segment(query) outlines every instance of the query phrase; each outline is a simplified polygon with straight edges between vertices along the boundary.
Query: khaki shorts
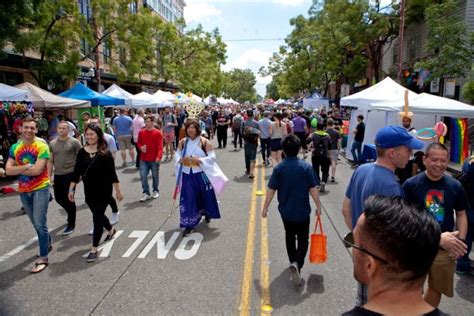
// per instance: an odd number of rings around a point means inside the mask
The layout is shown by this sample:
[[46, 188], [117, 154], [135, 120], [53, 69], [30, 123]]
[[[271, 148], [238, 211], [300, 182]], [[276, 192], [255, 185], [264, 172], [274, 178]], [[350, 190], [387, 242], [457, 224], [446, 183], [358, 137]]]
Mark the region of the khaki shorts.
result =
[[135, 147], [132, 144], [131, 139], [132, 141], [132, 135], [123, 135], [117, 137], [117, 140], [119, 147], [120, 150], [131, 150]]
[[449, 252], [445, 250], [440, 249], [429, 271], [428, 276], [428, 283], [429, 287], [443, 294], [448, 297], [453, 297], [453, 290], [454, 276], [456, 265], [455, 260], [449, 256]]
[[327, 151], [329, 152], [329, 157], [331, 161], [337, 161], [339, 153], [340, 152], [336, 149], [337, 150], [331, 150]]

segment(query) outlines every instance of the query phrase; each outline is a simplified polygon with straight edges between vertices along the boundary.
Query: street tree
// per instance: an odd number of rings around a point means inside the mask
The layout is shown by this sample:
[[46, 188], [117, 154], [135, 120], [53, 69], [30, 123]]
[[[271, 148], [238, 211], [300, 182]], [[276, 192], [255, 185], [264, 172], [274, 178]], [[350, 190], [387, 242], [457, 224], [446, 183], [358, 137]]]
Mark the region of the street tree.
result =
[[255, 87], [256, 81], [256, 77], [252, 70], [248, 69], [239, 69], [235, 68], [225, 74], [226, 78], [225, 80], [224, 93], [224, 98], [232, 98], [240, 103], [244, 103], [245, 101], [256, 102], [257, 100], [257, 95]]
[[426, 46], [426, 50], [430, 53], [428, 57], [416, 64], [416, 67], [420, 67], [429, 70], [431, 74], [431, 78], [442, 78], [441, 83], [443, 86], [443, 78], [450, 78], [465, 77], [471, 69], [474, 58], [474, 36], [468, 34], [465, 23], [455, 16], [456, 2], [451, 0], [447, 0], [442, 2], [429, 5], [425, 11], [425, 21], [428, 27], [429, 32]]

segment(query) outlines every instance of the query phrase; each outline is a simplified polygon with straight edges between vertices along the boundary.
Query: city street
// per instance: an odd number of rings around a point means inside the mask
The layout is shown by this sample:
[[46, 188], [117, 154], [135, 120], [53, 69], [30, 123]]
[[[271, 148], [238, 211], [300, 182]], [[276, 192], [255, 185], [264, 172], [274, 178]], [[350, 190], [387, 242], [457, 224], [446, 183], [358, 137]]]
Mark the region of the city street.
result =
[[[162, 163], [160, 171], [160, 198], [140, 203], [142, 192], [138, 171], [133, 167], [116, 167], [125, 197], [119, 205], [120, 215], [117, 226], [118, 232], [112, 241], [103, 244], [98, 262], [87, 264], [85, 258], [93, 239], [88, 233], [92, 227], [92, 216], [84, 201], [82, 183], [76, 195], [78, 210], [76, 231], [71, 235], [63, 237], [60, 233], [65, 229], [66, 215], [54, 200], [49, 204], [48, 225], [54, 239], [49, 265], [44, 272], [36, 275], [30, 274], [38, 249], [32, 224], [20, 209], [21, 203], [18, 195], [12, 194], [0, 197], [0, 315], [57, 315], [61, 314], [132, 315], [158, 314], [163, 315], [233, 315], [237, 314], [314, 315], [339, 315], [355, 306], [356, 283], [353, 277], [351, 254], [340, 240], [348, 231], [344, 223], [341, 208], [344, 192], [353, 170], [341, 158], [335, 183], [327, 184], [327, 192], [321, 195], [323, 206], [322, 226], [328, 238], [328, 262], [317, 265], [307, 262], [302, 271], [303, 287], [297, 292], [290, 279], [282, 222], [278, 213], [276, 195], [272, 203], [268, 219], [262, 219], [261, 212], [267, 182], [273, 169], [259, 164], [255, 180], [249, 180], [244, 174], [244, 156], [243, 149], [235, 153], [230, 143], [225, 149], [216, 149], [220, 166], [229, 179], [225, 192], [218, 197], [222, 219], [201, 223], [193, 234], [183, 238], [179, 226], [179, 212], [172, 200], [175, 180], [172, 162]], [[469, 276], [455, 276], [455, 296], [450, 299], [444, 296], [439, 309], [453, 315], [474, 315], [474, 278]], [[119, 157], [116, 166], [122, 165]]]

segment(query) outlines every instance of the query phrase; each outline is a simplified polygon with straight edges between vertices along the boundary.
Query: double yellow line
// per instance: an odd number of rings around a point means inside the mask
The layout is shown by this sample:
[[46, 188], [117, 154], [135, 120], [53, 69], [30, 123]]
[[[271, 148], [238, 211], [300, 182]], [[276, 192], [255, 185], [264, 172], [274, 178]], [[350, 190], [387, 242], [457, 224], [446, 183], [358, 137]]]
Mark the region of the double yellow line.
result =
[[[240, 298], [240, 303], [238, 308], [240, 315], [250, 315], [251, 304], [252, 284], [253, 267], [257, 217], [260, 218], [260, 251], [261, 255], [260, 262], [261, 277], [260, 278], [261, 300], [260, 302], [262, 314], [270, 314], [272, 310], [270, 296], [270, 283], [268, 239], [268, 226], [267, 219], [263, 219], [260, 214], [263, 205], [266, 192], [265, 173], [265, 167], [261, 168], [256, 168], [256, 176], [253, 181], [249, 212], [249, 219], [247, 235], [247, 240], [242, 281], [242, 286]], [[260, 200], [260, 208], [257, 210], [257, 200]], [[260, 190], [257, 189], [259, 185], [259, 177], [260, 179]], [[258, 191], [260, 198], [256, 197]]]

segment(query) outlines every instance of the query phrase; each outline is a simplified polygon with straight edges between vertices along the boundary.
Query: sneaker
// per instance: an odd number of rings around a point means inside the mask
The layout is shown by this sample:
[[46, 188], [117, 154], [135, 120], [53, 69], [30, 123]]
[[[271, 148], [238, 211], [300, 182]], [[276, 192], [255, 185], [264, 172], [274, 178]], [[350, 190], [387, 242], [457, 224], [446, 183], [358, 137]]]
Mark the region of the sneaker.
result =
[[334, 183], [335, 181], [335, 177], [331, 177], [331, 182]]
[[115, 213], [112, 213], [110, 221], [111, 226], [112, 225], [114, 225], [118, 223], [118, 218], [119, 212]]
[[149, 195], [145, 193], [141, 199], [140, 198], [140, 202], [144, 202], [148, 200], [149, 198], [150, 200], [150, 195]]
[[159, 196], [159, 192], [155, 191], [154, 190], [152, 197], [153, 199], [157, 199]]
[[95, 262], [97, 260], [98, 254], [97, 252], [89, 252], [89, 253], [86, 259], [86, 262], [91, 263], [91, 262]]
[[211, 222], [211, 218], [210, 217], [206, 215], [205, 217], [205, 221], [206, 223], [210, 223]]
[[290, 271], [292, 274], [292, 280], [293, 284], [297, 287], [301, 285], [302, 283], [302, 282], [298, 265], [296, 262], [292, 262], [289, 267]]
[[127, 163], [125, 161], [122, 163], [122, 167], [124, 167], [124, 169], [127, 165]]
[[319, 189], [321, 193], [324, 193], [325, 191], [325, 182], [321, 182], [320, 189]]
[[88, 234], [91, 235], [93, 235], [94, 231], [94, 228], [92, 228], [89, 232]]
[[75, 229], [72, 227], [66, 227], [64, 231], [62, 232], [62, 236], [66, 236], [71, 234], [73, 233]]

